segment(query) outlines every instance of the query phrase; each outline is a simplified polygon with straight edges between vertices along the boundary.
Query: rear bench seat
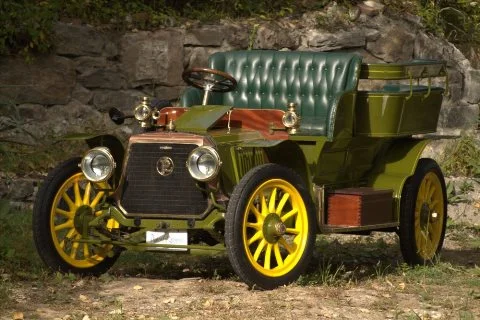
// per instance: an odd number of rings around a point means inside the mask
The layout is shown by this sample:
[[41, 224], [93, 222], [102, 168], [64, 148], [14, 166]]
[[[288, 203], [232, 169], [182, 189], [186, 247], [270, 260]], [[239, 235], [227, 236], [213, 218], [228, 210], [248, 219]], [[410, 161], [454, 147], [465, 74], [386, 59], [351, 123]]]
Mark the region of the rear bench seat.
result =
[[[293, 52], [261, 50], [237, 51], [215, 53], [209, 57], [209, 68], [216, 69], [229, 73], [237, 80], [237, 88], [233, 91], [225, 93], [212, 93], [209, 99], [209, 104], [228, 105], [238, 108], [265, 109], [278, 109], [285, 110], [288, 103], [295, 102], [302, 119], [300, 129], [316, 135], [327, 135], [327, 131], [333, 121], [336, 108], [341, 96], [345, 93], [351, 91], [356, 91], [361, 67], [361, 57], [353, 53], [311, 52]], [[181, 97], [180, 102], [181, 106], [187, 107], [202, 104], [203, 91], [189, 87]]]

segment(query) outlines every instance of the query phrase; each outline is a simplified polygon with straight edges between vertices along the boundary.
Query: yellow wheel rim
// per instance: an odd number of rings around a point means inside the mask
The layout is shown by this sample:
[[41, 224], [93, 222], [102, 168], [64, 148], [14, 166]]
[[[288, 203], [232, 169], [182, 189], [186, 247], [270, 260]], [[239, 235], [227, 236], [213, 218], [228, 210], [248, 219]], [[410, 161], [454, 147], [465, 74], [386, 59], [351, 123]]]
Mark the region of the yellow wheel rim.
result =
[[249, 261], [254, 268], [262, 274], [271, 277], [280, 277], [291, 271], [299, 262], [305, 250], [309, 231], [307, 211], [303, 200], [297, 189], [285, 180], [279, 179], [271, 179], [258, 186], [249, 198], [244, 214], [242, 229], [243, 233], [242, 237], [245, 251]]
[[426, 260], [432, 259], [435, 255], [442, 235], [444, 220], [444, 199], [441, 182], [437, 175], [433, 172], [429, 172], [424, 177], [420, 185], [417, 196], [415, 210], [415, 240], [419, 256]]
[[[66, 180], [57, 192], [53, 201], [50, 216], [50, 229], [53, 242], [56, 249], [64, 261], [76, 268], [89, 268], [94, 266], [103, 261], [112, 247], [111, 245], [94, 246], [90, 244], [77, 242], [83, 237], [75, 227], [74, 219], [80, 208], [92, 208], [92, 214], [94, 208], [105, 195], [103, 191], [96, 192], [92, 183], [88, 181], [82, 173], [77, 173]], [[109, 186], [105, 183], [100, 183], [95, 185], [104, 189]]]

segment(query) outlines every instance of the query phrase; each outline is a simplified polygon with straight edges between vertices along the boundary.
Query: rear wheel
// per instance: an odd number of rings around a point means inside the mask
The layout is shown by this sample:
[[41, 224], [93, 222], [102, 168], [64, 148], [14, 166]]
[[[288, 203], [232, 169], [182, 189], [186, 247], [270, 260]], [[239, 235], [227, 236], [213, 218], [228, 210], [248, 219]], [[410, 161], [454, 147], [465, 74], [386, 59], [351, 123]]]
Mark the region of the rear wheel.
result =
[[225, 240], [229, 259], [234, 269], [241, 279], [250, 286], [265, 289], [272, 289], [296, 280], [305, 269], [311, 257], [314, 245], [315, 235], [314, 208], [310, 196], [298, 174], [288, 168], [273, 164], [266, 164], [253, 169], [243, 177], [235, 189], [229, 203], [225, 220]]
[[412, 265], [432, 263], [438, 255], [442, 247], [446, 228], [447, 212], [446, 189], [443, 175], [437, 163], [431, 159], [421, 159], [418, 163], [415, 173], [406, 183], [404, 187], [401, 202], [400, 225], [399, 233], [401, 249], [405, 262]]
[[[92, 182], [88, 181], [78, 167], [81, 158], [74, 158], [61, 164], [48, 175], [38, 192], [33, 212], [33, 234], [38, 253], [47, 266], [54, 270], [66, 273], [70, 272], [80, 274], [97, 275], [105, 272], [113, 265], [119, 254], [115, 252], [113, 245], [97, 245], [80, 242], [85, 225], [97, 215], [95, 208], [104, 195], [104, 191], [96, 191], [96, 187], [107, 189], [107, 183], [98, 183], [94, 186]], [[110, 227], [118, 227], [118, 223], [111, 218], [106, 225]]]

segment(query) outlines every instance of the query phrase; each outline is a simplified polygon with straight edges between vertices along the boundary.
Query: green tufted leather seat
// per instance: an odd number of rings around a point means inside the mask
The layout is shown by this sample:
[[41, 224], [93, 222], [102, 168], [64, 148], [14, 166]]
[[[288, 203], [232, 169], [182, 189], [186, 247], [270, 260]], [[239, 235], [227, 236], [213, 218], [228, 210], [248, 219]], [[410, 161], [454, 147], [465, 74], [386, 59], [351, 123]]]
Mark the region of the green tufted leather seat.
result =
[[[299, 112], [302, 118], [300, 130], [320, 135], [327, 135], [327, 131], [334, 117], [334, 111], [342, 95], [349, 91], [355, 91], [357, 88], [361, 64], [361, 57], [353, 53], [323, 52], [304, 52], [296, 51], [292, 52], [264, 50], [243, 51], [221, 52], [213, 54], [209, 59], [209, 68], [221, 70], [231, 74], [237, 81], [237, 88], [233, 92], [211, 94], [208, 104], [230, 105], [236, 108], [285, 109], [289, 102], [295, 102], [299, 108]], [[188, 88], [180, 99], [181, 106], [189, 106], [201, 104], [203, 91], [193, 88]]]

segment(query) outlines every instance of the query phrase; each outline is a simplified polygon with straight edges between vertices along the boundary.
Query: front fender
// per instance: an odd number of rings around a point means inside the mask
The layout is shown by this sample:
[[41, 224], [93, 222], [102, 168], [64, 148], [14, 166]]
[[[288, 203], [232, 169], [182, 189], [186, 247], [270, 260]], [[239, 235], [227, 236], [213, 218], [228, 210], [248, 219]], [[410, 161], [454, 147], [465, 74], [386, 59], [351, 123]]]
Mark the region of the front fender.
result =
[[121, 175], [123, 165], [123, 161], [125, 153], [125, 147], [121, 140], [115, 136], [110, 134], [103, 134], [99, 135], [89, 134], [77, 134], [64, 137], [64, 140], [84, 140], [90, 148], [100, 147], [99, 146], [107, 147], [110, 151], [115, 160], [116, 164], [114, 179], [117, 186]]
[[90, 138], [85, 139], [90, 148], [101, 146], [107, 147], [111, 152], [115, 160], [116, 164], [115, 172], [114, 176], [115, 184], [117, 186], [122, 172], [123, 166], [123, 161], [125, 153], [125, 148], [122, 142], [116, 137], [112, 135], [101, 135]]

